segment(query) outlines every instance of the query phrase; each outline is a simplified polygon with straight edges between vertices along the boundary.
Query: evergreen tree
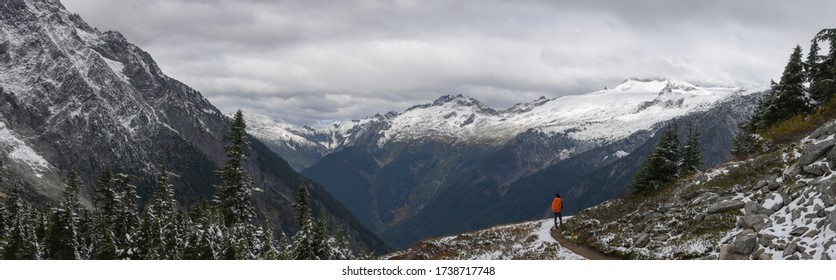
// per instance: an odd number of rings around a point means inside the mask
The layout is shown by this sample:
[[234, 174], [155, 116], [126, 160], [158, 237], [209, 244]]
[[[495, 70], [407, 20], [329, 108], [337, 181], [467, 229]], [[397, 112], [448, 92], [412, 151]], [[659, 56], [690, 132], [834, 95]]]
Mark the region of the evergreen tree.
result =
[[230, 132], [227, 138], [231, 144], [224, 147], [228, 159], [216, 173], [221, 178], [221, 183], [216, 185], [213, 200], [222, 220], [220, 227], [223, 232], [222, 252], [221, 256], [225, 258], [248, 259], [256, 257], [252, 246], [257, 243], [258, 238], [254, 228], [250, 222], [255, 215], [252, 199], [252, 194], [256, 189], [253, 182], [242, 165], [248, 145], [245, 122], [240, 109], [235, 115], [230, 126]]
[[300, 228], [306, 223], [311, 220], [311, 211], [309, 203], [309, 195], [307, 190], [304, 185], [300, 185], [297, 191], [295, 202], [291, 205], [297, 212], [297, 217], [295, 218], [295, 222], [296, 226]]
[[777, 94], [775, 98], [775, 109], [774, 114], [770, 114], [769, 121], [769, 125], [771, 125], [787, 119], [795, 115], [809, 112], [810, 107], [805, 97], [804, 83], [805, 79], [803, 71], [802, 54], [801, 46], [796, 46], [785, 68], [778, 86], [772, 90]]
[[313, 228], [314, 226], [311, 219], [306, 219], [302, 222], [302, 226], [298, 232], [294, 235], [293, 239], [293, 243], [292, 258], [296, 260], [311, 260], [316, 259], [316, 255], [314, 251]]
[[323, 260], [327, 260], [331, 259], [330, 253], [331, 253], [330, 249], [332, 244], [329, 244], [330, 237], [328, 232], [327, 219], [324, 213], [321, 213], [319, 218], [315, 225], [312, 238], [312, 243], [315, 259]]
[[109, 168], [106, 168], [102, 173], [96, 182], [94, 202], [96, 206], [94, 224], [95, 224], [92, 236], [93, 243], [92, 258], [100, 260], [110, 260], [118, 258], [118, 253], [117, 236], [115, 231], [117, 222], [119, 218], [122, 206], [121, 201], [121, 196], [115, 186], [115, 180]]
[[6, 243], [3, 248], [3, 259], [10, 260], [29, 260], [38, 259], [37, 246], [37, 237], [35, 234], [34, 226], [36, 223], [32, 216], [31, 210], [23, 201], [21, 197], [22, 189], [20, 185], [15, 185], [10, 188], [5, 207], [6, 211], [7, 231], [6, 235], [7, 237]]
[[278, 254], [276, 259], [279, 260], [286, 260], [290, 259], [290, 250], [292, 245], [288, 244], [287, 237], [283, 231], [278, 238], [279, 240], [278, 245], [276, 249]]
[[139, 251], [137, 239], [137, 232], [140, 222], [138, 210], [138, 197], [135, 185], [131, 184], [132, 176], [120, 173], [116, 177], [116, 184], [119, 195], [122, 198], [117, 206], [118, 216], [114, 231], [114, 235], [117, 248], [117, 257], [120, 259], [137, 259]]
[[271, 230], [267, 229], [263, 229], [259, 232], [261, 232], [258, 249], [259, 249], [258, 259], [267, 260], [276, 260], [280, 259], [281, 253], [277, 247], [275, 241], [274, 236]]
[[682, 149], [683, 153], [682, 158], [682, 164], [681, 169], [682, 173], [688, 173], [698, 171], [702, 166], [700, 151], [700, 136], [699, 132], [694, 127], [694, 123], [689, 123], [688, 128], [688, 133], [685, 144]]
[[350, 242], [349, 243], [350, 237], [347, 231], [346, 231], [340, 226], [337, 231], [336, 247], [334, 249], [332, 254], [334, 259], [341, 260], [351, 260], [356, 259], [351, 249]]
[[215, 194], [213, 199], [222, 215], [224, 225], [231, 227], [249, 223], [255, 214], [252, 202], [252, 193], [255, 189], [254, 184], [242, 166], [242, 163], [245, 158], [245, 152], [248, 144], [246, 131], [246, 125], [241, 111], [239, 109], [235, 115], [230, 127], [230, 132], [227, 138], [232, 144], [225, 146], [226, 155], [228, 159], [221, 168], [215, 172], [221, 178], [221, 183], [215, 186]]
[[78, 255], [78, 259], [85, 260], [93, 258], [94, 243], [94, 234], [95, 224], [92, 213], [86, 209], [83, 208], [79, 210], [79, 216], [77, 228]]
[[293, 237], [292, 253], [291, 254], [292, 259], [301, 260], [311, 260], [316, 258], [314, 240], [314, 226], [311, 215], [311, 211], [308, 199], [308, 193], [306, 188], [301, 184], [297, 192], [296, 202], [292, 205], [297, 211], [298, 216], [295, 220], [296, 224], [299, 228], [299, 230]]
[[[812, 42], [818, 48], [818, 42], [823, 42], [828, 41], [829, 51], [826, 56], [820, 56], [816, 55], [813, 59], [818, 61], [814, 70], [809, 72], [810, 92], [811, 97], [820, 104], [822, 104], [830, 100], [836, 91], [836, 29], [823, 29], [815, 36]], [[810, 60], [811, 55], [808, 55], [808, 65]], [[817, 55], [819, 49], [815, 50]]]
[[214, 211], [205, 200], [200, 200], [193, 205], [188, 217], [187, 226], [187, 235], [182, 254], [182, 259], [197, 260], [212, 260], [217, 258], [220, 246], [218, 234], [222, 235], [217, 225], [218, 220]]
[[179, 220], [180, 211], [177, 202], [174, 197], [173, 187], [169, 182], [169, 178], [166, 170], [163, 165], [157, 177], [156, 188], [150, 200], [146, 205], [145, 213], [142, 225], [141, 246], [144, 259], [175, 259], [179, 257], [183, 230]]
[[63, 199], [58, 207], [52, 208], [51, 218], [51, 222], [48, 227], [45, 245], [48, 259], [71, 260], [80, 259], [78, 235], [79, 213], [82, 206], [79, 197], [79, 189], [81, 184], [75, 171], [71, 171], [68, 184], [65, 188]]
[[680, 146], [677, 131], [676, 124], [672, 123], [668, 128], [658, 144], [640, 167], [630, 187], [631, 191], [635, 193], [640, 193], [659, 189], [662, 185], [672, 181], [679, 175], [679, 169], [681, 162], [681, 157]]

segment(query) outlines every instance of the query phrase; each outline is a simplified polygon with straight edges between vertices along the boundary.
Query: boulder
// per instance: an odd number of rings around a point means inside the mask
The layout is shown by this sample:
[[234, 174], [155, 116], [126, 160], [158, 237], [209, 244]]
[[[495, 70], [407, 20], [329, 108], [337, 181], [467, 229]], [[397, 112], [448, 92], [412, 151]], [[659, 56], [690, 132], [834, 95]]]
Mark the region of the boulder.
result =
[[786, 222], [786, 218], [782, 216], [780, 217], [778, 217], [775, 222], [778, 224], [782, 224]]
[[635, 246], [640, 247], [646, 247], [649, 242], [649, 234], [645, 233], [643, 233], [636, 235], [634, 238], [635, 242]]
[[767, 253], [763, 253], [759, 255], [759, 259], [762, 260], [772, 260], [772, 256], [774, 255]]
[[764, 214], [756, 214], [754, 215], [748, 215], [741, 217], [738, 223], [739, 226], [745, 229], [752, 229], [756, 231], [759, 231], [764, 228], [766, 220], [768, 216]]
[[795, 198], [790, 197], [787, 193], [783, 192], [779, 192], [778, 194], [780, 195], [782, 200], [783, 200], [783, 205], [786, 206], [790, 205]]
[[661, 234], [663, 235], [657, 235], [652, 237], [653, 240], [663, 242], [668, 241], [670, 238], [670, 236], [666, 234]]
[[813, 229], [804, 235], [803, 237], [808, 238], [813, 237], [819, 234], [820, 233], [819, 230], [817, 230]]
[[745, 203], [741, 201], [737, 200], [726, 200], [710, 205], [706, 211], [707, 213], [712, 214], [725, 212], [727, 211], [740, 209], [744, 207]]
[[810, 229], [807, 227], [805, 227], [801, 226], [803, 227], [798, 227], [791, 230], [789, 234], [792, 236], [800, 236], [807, 232]]
[[758, 190], [768, 186], [769, 184], [769, 182], [765, 180], [764, 181], [760, 181], [754, 186], [753, 190]]
[[784, 248], [782, 256], [782, 258], [786, 258], [789, 256], [793, 255], [797, 250], [798, 246], [796, 242], [794, 241], [792, 242]]
[[745, 255], [740, 254], [732, 252], [732, 246], [733, 245], [730, 244], [723, 246], [720, 250], [718, 258], [720, 260], [748, 260], [749, 258]]
[[814, 132], [810, 134], [809, 138], [814, 139], [820, 140], [825, 139], [831, 135], [836, 134], [836, 123], [832, 123], [821, 126], [814, 131]]
[[829, 152], [836, 142], [833, 138], [816, 144], [804, 150], [796, 163], [798, 167], [803, 167], [808, 165], [812, 163], [825, 156]]
[[781, 209], [784, 205], [784, 201], [785, 201], [783, 196], [777, 193], [773, 193], [766, 199], [765, 199], [763, 204], [762, 205], [763, 208], [768, 209], [773, 211], [777, 211]]
[[773, 241], [776, 237], [777, 236], [766, 234], [761, 234], [759, 235], [758, 236], [758, 244], [762, 246], [763, 247], [770, 247], [771, 244], [772, 246], [772, 239]]
[[826, 163], [820, 162], [812, 164], [802, 167], [802, 171], [803, 171], [808, 174], [816, 176], [821, 176], [828, 172], [830, 170]]
[[780, 188], [781, 184], [776, 181], [770, 181], [768, 185], [767, 186], [767, 190], [772, 191], [774, 191]]
[[744, 255], [748, 255], [752, 253], [755, 249], [757, 245], [757, 240], [756, 236], [753, 232], [751, 233], [745, 233], [740, 235], [736, 237], [734, 241], [731, 245], [731, 252]]
[[753, 201], [749, 201], [744, 204], [744, 211], [746, 215], [749, 215], [756, 214], [760, 207], [757, 202]]

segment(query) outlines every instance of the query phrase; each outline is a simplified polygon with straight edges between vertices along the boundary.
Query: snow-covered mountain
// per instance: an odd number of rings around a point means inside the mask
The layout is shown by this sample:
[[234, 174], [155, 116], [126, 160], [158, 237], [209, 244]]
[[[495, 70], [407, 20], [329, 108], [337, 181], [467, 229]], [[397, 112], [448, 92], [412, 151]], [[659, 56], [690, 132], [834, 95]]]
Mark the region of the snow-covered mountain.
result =
[[[501, 110], [488, 107], [473, 98], [461, 95], [445, 95], [430, 103], [414, 106], [400, 113], [391, 112], [362, 119], [338, 122], [321, 129], [301, 128], [253, 115], [249, 131], [261, 139], [304, 174], [321, 183], [369, 227], [376, 229], [396, 247], [427, 237], [535, 218], [541, 213], [534, 212], [536, 197], [559, 191], [570, 193], [578, 203], [569, 208], [574, 211], [617, 195], [624, 187], [655, 140], [655, 132], [675, 119], [685, 128], [685, 122], [694, 122], [704, 137], [703, 157], [707, 166], [726, 160], [732, 136], [737, 130], [737, 124], [751, 112], [758, 95], [749, 90], [733, 87], [700, 87], [688, 83], [659, 78], [646, 79], [628, 79], [613, 88], [586, 94], [540, 99]], [[437, 215], [449, 210], [450, 204], [468, 207], [449, 216], [450, 223]], [[600, 184], [605, 191], [596, 191], [594, 181], [608, 176], [616, 176]], [[608, 174], [587, 177], [596, 172]], [[494, 211], [481, 214], [487, 207]]]
[[[349, 146], [375, 144], [380, 147], [393, 142], [407, 142], [422, 139], [431, 139], [453, 143], [464, 142], [476, 144], [501, 145], [519, 135], [532, 130], [550, 135], [562, 135], [576, 141], [600, 144], [616, 142], [642, 130], [649, 130], [660, 123], [689, 114], [706, 111], [718, 103], [733, 97], [753, 93], [742, 88], [700, 87], [688, 83], [657, 78], [653, 79], [629, 79], [612, 89], [580, 95], [564, 96], [552, 99], [541, 98], [532, 102], [518, 104], [503, 110], [492, 109], [473, 98], [461, 95], [445, 95], [431, 103], [413, 106], [401, 113], [391, 112], [383, 116], [377, 115], [363, 119], [337, 122], [322, 129], [315, 130], [309, 127], [296, 127], [279, 120], [274, 120], [252, 113], [246, 113], [250, 126], [249, 132], [265, 142], [274, 144], [272, 148], [298, 168], [305, 168], [316, 162], [310, 157], [305, 157], [298, 162], [293, 160], [298, 149], [316, 151], [324, 156]], [[584, 149], [569, 149], [559, 152], [562, 157], [583, 152]], [[626, 152], [622, 151], [611, 155], [617, 157], [625, 156]]]
[[[0, 194], [11, 185], [21, 185], [39, 201], [46, 202], [60, 195], [70, 170], [77, 170], [85, 183], [82, 196], [88, 201], [97, 175], [105, 168], [134, 175], [134, 182], [143, 201], [149, 197], [153, 189], [154, 175], [163, 164], [172, 172], [178, 200], [187, 206], [200, 199], [208, 198], [216, 181], [213, 170], [225, 160], [224, 146], [229, 120], [197, 91], [163, 74], [150, 55], [115, 31], [102, 32], [90, 26], [55, 0], [9, 0], [0, 2]], [[309, 180], [294, 172], [289, 165], [258, 141], [253, 141], [246, 164], [257, 186], [265, 191], [254, 195], [260, 221], [277, 231], [292, 232], [290, 199], [300, 184], [310, 184]], [[352, 231], [361, 247], [380, 249], [385, 247], [319, 186], [312, 183], [312, 203], [327, 213], [332, 220]]]

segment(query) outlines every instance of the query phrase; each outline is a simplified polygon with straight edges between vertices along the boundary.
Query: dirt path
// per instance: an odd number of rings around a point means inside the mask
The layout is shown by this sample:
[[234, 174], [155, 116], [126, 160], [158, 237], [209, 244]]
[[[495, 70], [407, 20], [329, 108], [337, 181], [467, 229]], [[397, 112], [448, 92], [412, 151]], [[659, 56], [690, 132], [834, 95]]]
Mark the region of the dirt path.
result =
[[584, 246], [573, 243], [565, 239], [559, 229], [552, 229], [550, 232], [551, 236], [562, 246], [579, 255], [585, 258], [592, 260], [617, 260], [614, 258], [606, 256], [594, 249]]

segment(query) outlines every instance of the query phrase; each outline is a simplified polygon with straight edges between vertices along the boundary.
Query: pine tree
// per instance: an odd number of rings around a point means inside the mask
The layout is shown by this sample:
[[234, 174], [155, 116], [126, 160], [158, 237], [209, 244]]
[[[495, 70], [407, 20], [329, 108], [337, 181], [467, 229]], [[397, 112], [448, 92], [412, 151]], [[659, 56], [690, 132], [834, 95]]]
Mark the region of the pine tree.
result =
[[296, 202], [292, 205], [295, 210], [296, 208], [298, 216], [295, 221], [299, 230], [293, 237], [292, 253], [291, 254], [292, 259], [301, 260], [311, 260], [316, 258], [316, 255], [314, 251], [314, 226], [311, 215], [311, 210], [309, 205], [307, 189], [301, 184], [297, 192]]
[[217, 259], [218, 252], [220, 252], [220, 245], [218, 233], [223, 234], [219, 229], [217, 225], [218, 221], [214, 210], [206, 200], [200, 200], [192, 206], [187, 219], [187, 235], [182, 254], [182, 259], [195, 260], [210, 260]]
[[94, 240], [95, 235], [94, 234], [95, 224], [92, 213], [86, 209], [83, 208], [79, 210], [79, 216], [77, 230], [78, 252], [78, 259], [85, 260], [93, 258], [93, 252], [95, 243]]
[[117, 258], [122, 259], [137, 259], [139, 251], [137, 239], [137, 232], [140, 222], [138, 210], [138, 197], [135, 185], [131, 184], [132, 176], [120, 173], [116, 177], [115, 183], [121, 199], [117, 205], [117, 219], [114, 230], [114, 237], [117, 248]]
[[110, 260], [118, 258], [118, 253], [117, 236], [115, 231], [117, 222], [119, 218], [122, 206], [121, 201], [121, 196], [115, 186], [115, 180], [109, 168], [105, 168], [96, 183], [94, 202], [96, 205], [96, 209], [94, 221], [94, 230], [92, 236], [93, 243], [92, 258], [100, 260]]
[[679, 174], [679, 169], [681, 162], [681, 157], [680, 146], [677, 131], [676, 124], [672, 123], [668, 128], [663, 136], [661, 137], [660, 142], [653, 150], [640, 167], [629, 189], [634, 193], [640, 193], [657, 190], [663, 185], [674, 180]]
[[332, 250], [333, 259], [342, 260], [351, 260], [356, 259], [351, 249], [350, 242], [349, 243], [350, 238], [349, 234], [340, 226], [337, 231], [337, 237], [335, 246]]
[[68, 184], [65, 188], [63, 200], [58, 207], [52, 208], [51, 218], [51, 222], [48, 227], [45, 245], [48, 259], [73, 260], [80, 259], [78, 235], [79, 213], [82, 206], [79, 197], [80, 181], [75, 171], [71, 171]]
[[276, 249], [278, 254], [276, 259], [279, 260], [286, 260], [290, 259], [290, 244], [288, 244], [287, 237], [283, 231], [278, 238], [279, 240], [278, 245]]
[[222, 248], [221, 256], [225, 258], [249, 259], [255, 257], [252, 246], [257, 243], [257, 235], [250, 221], [256, 216], [252, 201], [252, 194], [256, 189], [253, 182], [242, 165], [248, 145], [245, 122], [240, 109], [235, 115], [230, 126], [230, 132], [227, 138], [231, 144], [224, 147], [228, 159], [216, 173], [221, 178], [221, 183], [215, 186], [213, 201], [221, 216], [224, 240], [221, 244]]
[[321, 213], [319, 218], [316, 223], [314, 227], [313, 235], [311, 243], [312, 243], [315, 259], [324, 260], [331, 260], [330, 252], [330, 248], [331, 244], [329, 244], [330, 237], [328, 232], [327, 219], [324, 213]]
[[180, 211], [177, 202], [174, 197], [173, 187], [169, 182], [168, 173], [163, 165], [157, 177], [156, 188], [149, 202], [147, 203], [142, 225], [141, 247], [143, 258], [148, 259], [176, 259], [180, 256], [181, 243], [183, 231], [181, 227], [179, 219]]
[[252, 181], [243, 168], [242, 163], [245, 158], [245, 152], [248, 144], [246, 131], [246, 126], [241, 110], [237, 111], [230, 127], [230, 132], [227, 138], [232, 144], [224, 147], [228, 158], [221, 169], [216, 171], [222, 182], [215, 186], [215, 195], [213, 199], [221, 213], [224, 225], [231, 227], [249, 223], [255, 214], [252, 202], [252, 194], [255, 188]]
[[696, 130], [693, 123], [689, 123], [688, 128], [688, 133], [686, 141], [682, 149], [683, 153], [682, 158], [682, 165], [681, 167], [682, 173], [688, 173], [698, 171], [702, 165], [701, 161], [700, 148], [700, 136], [699, 131]]
[[292, 258], [296, 260], [311, 260], [316, 259], [316, 255], [314, 251], [313, 228], [314, 226], [311, 219], [307, 219], [302, 222], [302, 226], [298, 232], [294, 235], [293, 239], [293, 243]]
[[802, 54], [801, 46], [796, 46], [785, 68], [778, 86], [773, 90], [777, 95], [775, 101], [775, 114], [770, 115], [770, 125], [774, 124], [787, 119], [795, 115], [809, 112], [810, 108], [808, 102], [805, 98], [805, 92], [804, 85], [805, 79], [803, 71]]
[[[820, 105], [830, 100], [836, 91], [836, 29], [822, 29], [811, 42], [818, 47], [818, 42], [823, 42], [827, 41], [829, 44], [829, 53], [825, 56], [817, 56], [818, 62], [816, 69], [810, 72], [810, 94]], [[808, 64], [810, 59], [808, 54]]]
[[6, 235], [7, 237], [6, 243], [3, 248], [3, 259], [8, 260], [28, 260], [37, 259], [37, 238], [35, 234], [33, 225], [36, 223], [32, 217], [29, 207], [24, 203], [21, 197], [22, 187], [18, 185], [13, 185], [9, 191], [5, 207], [6, 211], [7, 231]]
[[311, 211], [309, 203], [309, 195], [305, 186], [304, 185], [300, 185], [297, 191], [295, 201], [291, 206], [297, 211], [297, 216], [295, 219], [295, 224], [300, 228], [306, 223], [311, 220]]
[[267, 260], [276, 260], [280, 259], [281, 254], [279, 250], [276, 245], [275, 241], [274, 236], [271, 230], [267, 229], [262, 229], [259, 237], [259, 244], [258, 248], [259, 250], [258, 259]]

